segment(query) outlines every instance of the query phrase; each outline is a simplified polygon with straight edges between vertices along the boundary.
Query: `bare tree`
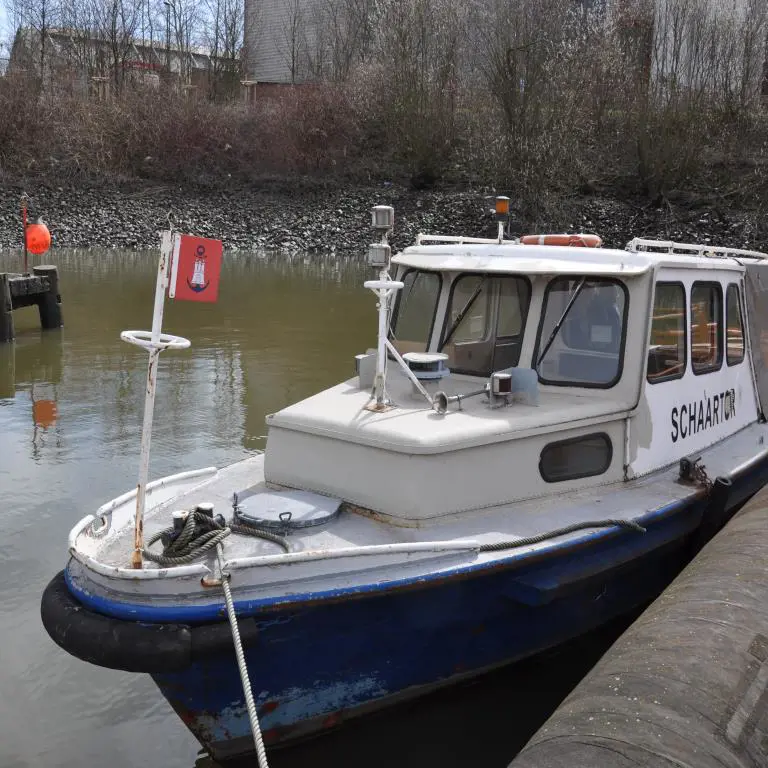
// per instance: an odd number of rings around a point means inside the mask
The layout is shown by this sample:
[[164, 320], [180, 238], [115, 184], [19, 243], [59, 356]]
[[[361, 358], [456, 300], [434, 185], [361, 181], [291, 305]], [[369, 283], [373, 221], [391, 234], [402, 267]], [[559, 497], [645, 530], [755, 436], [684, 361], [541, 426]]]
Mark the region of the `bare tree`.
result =
[[91, 0], [95, 25], [97, 46], [104, 46], [107, 55], [115, 93], [119, 94], [122, 90], [125, 82], [127, 66], [133, 50], [136, 33], [139, 27], [141, 6], [134, 0]]
[[379, 3], [375, 0], [324, 0], [314, 6], [312, 17], [312, 50], [308, 51], [309, 65], [315, 79], [330, 79], [336, 82], [345, 81], [349, 76], [353, 65], [366, 59], [369, 54], [374, 40], [376, 16]]
[[456, 118], [464, 69], [464, 45], [468, 3], [457, 0], [387, 0], [382, 6], [375, 49], [377, 90], [384, 81], [389, 83], [388, 103], [384, 111], [392, 130], [407, 157], [416, 185], [428, 184], [440, 174], [453, 152], [456, 134]]
[[49, 36], [52, 29], [58, 26], [60, 19], [60, 9], [59, 0], [7, 0], [6, 6], [9, 18], [17, 32], [17, 43], [27, 49], [26, 53], [29, 59], [29, 64], [36, 70], [40, 83], [44, 85], [50, 77], [50, 61], [52, 54]]
[[286, 0], [282, 21], [283, 59], [290, 72], [290, 80], [293, 85], [298, 82], [302, 74], [302, 65], [306, 57], [307, 47], [306, 33], [307, 27], [307, 20], [302, 0]]
[[244, 28], [244, 3], [240, 0], [208, 0], [207, 11], [207, 22], [205, 26], [205, 38], [211, 53], [211, 67], [209, 73], [209, 96], [215, 100], [223, 96], [231, 97], [237, 92], [241, 71], [240, 52], [243, 44]]
[[81, 0], [61, 0], [61, 25], [69, 34], [69, 44], [66, 52], [68, 65], [76, 70], [84, 78], [89, 78], [95, 73], [96, 59], [92, 40], [96, 33], [92, 6], [90, 2], [81, 2]]

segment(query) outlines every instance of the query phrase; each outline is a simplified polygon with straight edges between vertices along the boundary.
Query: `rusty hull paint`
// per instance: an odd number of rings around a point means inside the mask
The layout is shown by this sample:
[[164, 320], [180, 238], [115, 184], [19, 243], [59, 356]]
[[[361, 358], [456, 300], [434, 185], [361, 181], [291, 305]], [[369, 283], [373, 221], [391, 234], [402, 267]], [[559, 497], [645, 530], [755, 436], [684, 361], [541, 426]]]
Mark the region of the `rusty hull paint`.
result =
[[[607, 584], [602, 600], [594, 601], [594, 584], [583, 585], [553, 602], [535, 607], [515, 600], [512, 573], [506, 579], [492, 573], [483, 578], [445, 583], [436, 588], [409, 591], [332, 604], [316, 604], [293, 612], [288, 618], [282, 612], [259, 620], [259, 641], [246, 647], [246, 660], [266, 744], [291, 742], [336, 726], [348, 719], [408, 699], [543, 651], [596, 627], [633, 608], [662, 590], [680, 568], [680, 550], [674, 547], [625, 569]], [[254, 749], [234, 653], [224, 651], [198, 660], [181, 672], [152, 675], [160, 690], [202, 744], [216, 756], [231, 756]]]

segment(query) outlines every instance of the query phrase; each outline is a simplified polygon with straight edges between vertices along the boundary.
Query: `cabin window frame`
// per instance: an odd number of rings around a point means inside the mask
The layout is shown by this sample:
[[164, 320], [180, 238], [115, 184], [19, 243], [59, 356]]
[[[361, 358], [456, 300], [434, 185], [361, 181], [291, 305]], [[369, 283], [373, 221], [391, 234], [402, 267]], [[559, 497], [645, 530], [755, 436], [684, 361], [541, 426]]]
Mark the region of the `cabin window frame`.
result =
[[[646, 355], [646, 379], [649, 384], [653, 385], [670, 381], [677, 380], [683, 377], [687, 371], [689, 354], [688, 345], [689, 330], [688, 297], [685, 284], [681, 281], [677, 280], [657, 280], [654, 285], [654, 293], [653, 297], [652, 314], [655, 310], [656, 294], [656, 289], [660, 286], [673, 286], [678, 287], [682, 290], [683, 306], [683, 329], [684, 337], [682, 366], [679, 373], [671, 374], [660, 378], [652, 379], [648, 377], [647, 366], [648, 357]], [[651, 334], [653, 330], [653, 314], [651, 320]]]
[[[724, 342], [724, 295], [722, 283], [716, 280], [694, 280], [690, 285], [689, 300], [688, 331], [691, 349], [691, 369], [694, 375], [699, 376], [717, 372], [722, 369], [725, 357]], [[693, 295], [694, 289], [699, 286], [715, 287], [719, 293], [719, 315], [716, 319], [717, 325], [717, 363], [698, 369], [694, 361], [693, 348], [694, 344], [693, 335], [693, 319], [691, 315], [694, 306]]]
[[[744, 319], [745, 315], [742, 300], [742, 293], [740, 289], [740, 284], [731, 282], [726, 286], [726, 297], [724, 311], [725, 339], [725, 353], [726, 365], [729, 367], [739, 365], [744, 362], [746, 355], [746, 340]], [[741, 356], [732, 362], [728, 350], [728, 297], [732, 289], [736, 289], [737, 303], [739, 314], [742, 344]]]
[[[606, 431], [589, 433], [548, 443], [541, 449], [538, 463], [540, 476], [546, 483], [557, 483], [603, 475], [609, 470], [613, 462], [614, 450], [612, 440]], [[546, 473], [544, 469], [544, 455], [547, 450], [580, 443], [596, 438], [602, 438], [607, 448], [606, 459], [602, 468], [596, 471], [578, 471], [554, 478]]]
[[[428, 332], [426, 337], [424, 353], [430, 350], [435, 329], [436, 322], [444, 286], [443, 281], [443, 273], [438, 270], [431, 270], [414, 267], [407, 267], [401, 274], [398, 272], [396, 276], [399, 281], [404, 283], [407, 276], [413, 272], [419, 273], [432, 274], [436, 276], [438, 280], [438, 289]], [[403, 290], [396, 291], [396, 299], [391, 310], [388, 325], [388, 337], [393, 344], [398, 340], [395, 334], [395, 330], [403, 294]], [[405, 342], [410, 340], [403, 339]]]
[[[450, 327], [450, 312], [456, 286], [462, 278], [471, 277], [487, 278], [489, 281], [509, 279], [523, 281], [528, 291], [525, 312], [521, 319], [521, 350], [528, 323], [533, 296], [533, 285], [529, 276], [521, 273], [507, 272], [484, 272], [467, 270], [456, 273], [448, 288], [443, 320], [436, 349], [443, 351], [446, 335]], [[489, 304], [489, 314], [495, 322], [496, 326], [489, 335], [493, 337], [493, 341], [491, 353], [491, 369], [486, 372], [472, 371], [456, 367], [448, 363], [451, 372], [461, 375], [480, 377], [489, 377], [499, 368], [494, 368], [496, 358], [498, 341], [511, 339], [516, 337], [507, 335], [501, 336], [497, 335], [501, 295], [499, 291], [494, 291], [491, 295], [492, 300]]]
[[[545, 287], [539, 311], [539, 319], [531, 365], [536, 372], [540, 383], [544, 385], [564, 387], [572, 387], [588, 389], [610, 389], [617, 385], [623, 376], [628, 328], [630, 292], [625, 282], [618, 278], [610, 275], [558, 274], [551, 278]], [[574, 381], [556, 381], [545, 379], [539, 371], [539, 357], [542, 340], [542, 331], [547, 309], [550, 292], [554, 284], [558, 281], [564, 280], [577, 281], [581, 278], [615, 284], [624, 292], [624, 304], [622, 318], [622, 332], [619, 350], [619, 363], [615, 377], [607, 383]]]

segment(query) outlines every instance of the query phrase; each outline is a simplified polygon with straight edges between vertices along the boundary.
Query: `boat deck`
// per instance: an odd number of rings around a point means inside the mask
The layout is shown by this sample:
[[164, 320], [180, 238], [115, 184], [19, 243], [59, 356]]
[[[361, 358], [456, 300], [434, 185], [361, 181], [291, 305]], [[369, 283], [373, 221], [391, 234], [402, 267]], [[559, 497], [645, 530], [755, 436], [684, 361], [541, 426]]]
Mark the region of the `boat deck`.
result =
[[[702, 491], [698, 487], [678, 481], [678, 470], [676, 466], [624, 483], [619, 483], [448, 516], [441, 519], [423, 521], [417, 526], [400, 526], [352, 508], [343, 507], [340, 516], [326, 525], [292, 531], [287, 537], [293, 552], [325, 552], [356, 547], [425, 542], [471, 541], [479, 544], [516, 540], [549, 532], [575, 523], [605, 519], [637, 520], [650, 512]], [[210, 479], [191, 488], [182, 495], [148, 509], [145, 520], [145, 540], [171, 524], [171, 512], [178, 509], [189, 509], [203, 502], [213, 502], [216, 512], [231, 520], [233, 494], [263, 483], [263, 455], [258, 455], [220, 470]], [[755, 424], [700, 453], [710, 477], [730, 475], [765, 451], [763, 444], [768, 425]], [[123, 526], [110, 531], [90, 553], [106, 566], [128, 567], [133, 544], [133, 528], [128, 514]], [[283, 549], [270, 541], [232, 534], [223, 544], [226, 560], [283, 554]], [[547, 543], [532, 545], [524, 549], [543, 547]], [[160, 567], [148, 562], [144, 568]], [[160, 543], [153, 548], [160, 552]]]

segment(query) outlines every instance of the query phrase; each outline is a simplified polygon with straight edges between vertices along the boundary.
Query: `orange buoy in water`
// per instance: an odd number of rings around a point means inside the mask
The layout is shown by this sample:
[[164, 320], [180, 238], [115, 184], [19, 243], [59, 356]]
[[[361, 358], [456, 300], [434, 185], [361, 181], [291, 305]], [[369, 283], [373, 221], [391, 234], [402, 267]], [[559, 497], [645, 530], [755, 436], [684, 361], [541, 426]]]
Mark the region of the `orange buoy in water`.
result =
[[580, 247], [600, 247], [602, 244], [602, 240], [598, 235], [584, 234], [545, 234], [541, 235], [525, 235], [520, 238], [520, 244], [537, 245], [563, 246]]
[[34, 255], [41, 255], [48, 251], [51, 245], [51, 235], [46, 225], [41, 222], [27, 225], [26, 232], [26, 246], [28, 251]]

